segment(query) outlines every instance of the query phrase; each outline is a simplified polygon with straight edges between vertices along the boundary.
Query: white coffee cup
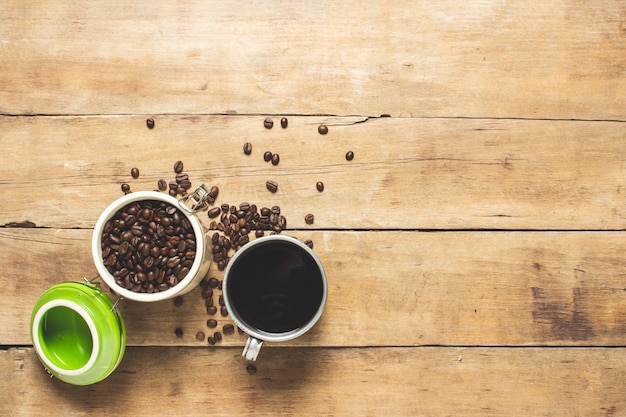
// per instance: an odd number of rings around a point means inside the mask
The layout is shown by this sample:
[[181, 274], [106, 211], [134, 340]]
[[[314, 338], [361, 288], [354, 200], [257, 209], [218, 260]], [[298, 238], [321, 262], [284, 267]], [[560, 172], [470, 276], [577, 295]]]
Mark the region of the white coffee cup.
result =
[[325, 272], [319, 259], [311, 248], [294, 238], [282, 235], [272, 235], [257, 239], [243, 246], [232, 258], [226, 268], [222, 287], [225, 304], [231, 317], [240, 328], [249, 335], [242, 355], [249, 360], [256, 360], [264, 341], [279, 342], [290, 340], [300, 336], [312, 328], [321, 316], [327, 297], [327, 282]]

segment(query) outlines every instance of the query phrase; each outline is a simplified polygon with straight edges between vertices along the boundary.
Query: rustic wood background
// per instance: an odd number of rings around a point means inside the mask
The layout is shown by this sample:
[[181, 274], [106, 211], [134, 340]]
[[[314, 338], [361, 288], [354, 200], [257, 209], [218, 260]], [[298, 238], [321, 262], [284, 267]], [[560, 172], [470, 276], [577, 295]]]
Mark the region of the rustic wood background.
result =
[[[8, 416], [91, 415], [197, 415], [598, 416], [626, 415], [626, 232], [626, 2], [617, 0], [390, 2], [316, 2], [106, 1], [81, 3], [7, 0], [0, 4], [0, 251], [0, 312], [0, 414]], [[255, 375], [249, 375], [240, 352], [246, 338], [235, 333], [214, 346], [195, 340], [196, 331], [208, 331], [200, 288], [190, 292], [178, 308], [170, 301], [146, 305], [125, 301], [120, 305], [128, 330], [128, 349], [120, 368], [104, 382], [79, 388], [48, 377], [34, 353], [29, 336], [29, 317], [36, 299], [52, 284], [96, 275], [90, 251], [91, 231], [100, 212], [121, 193], [120, 184], [128, 181], [134, 191], [154, 189], [159, 178], [173, 179], [172, 164], [180, 159], [193, 183], [220, 186], [218, 203], [280, 205], [289, 223], [285, 234], [312, 240], [329, 278], [329, 302], [320, 322], [302, 338], [262, 348]], [[281, 154], [278, 167], [262, 162], [266, 149]], [[276, 195], [264, 189], [268, 178], [280, 184]], [[262, 126], [268, 115], [276, 124], [270, 131]], [[253, 144], [251, 156], [241, 152], [245, 141]], [[330, 128], [326, 136], [316, 132], [322, 122]], [[132, 166], [141, 169], [139, 179], [129, 177]], [[304, 223], [306, 213], [315, 213], [314, 225]], [[314, 189], [317, 180], [326, 183], [323, 194]], [[287, 130], [277, 124], [282, 116], [289, 118]], [[212, 266], [208, 276], [222, 278], [222, 273]], [[155, 129], [146, 129], [147, 117], [155, 118]], [[353, 162], [343, 158], [348, 149], [356, 153]], [[176, 326], [185, 329], [182, 339], [174, 335]]]

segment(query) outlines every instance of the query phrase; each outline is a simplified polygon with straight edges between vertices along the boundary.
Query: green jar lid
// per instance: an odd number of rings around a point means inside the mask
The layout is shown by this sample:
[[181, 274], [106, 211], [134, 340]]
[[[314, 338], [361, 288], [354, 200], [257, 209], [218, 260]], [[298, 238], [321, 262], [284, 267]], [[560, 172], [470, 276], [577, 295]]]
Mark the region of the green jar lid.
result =
[[30, 324], [32, 341], [38, 357], [50, 374], [65, 382], [76, 385], [89, 385], [100, 381], [112, 373], [122, 360], [126, 345], [126, 333], [124, 321], [111, 300], [99, 287], [88, 283], [74, 282], [67, 282], [53, 286], [44, 293], [35, 304], [32, 312]]

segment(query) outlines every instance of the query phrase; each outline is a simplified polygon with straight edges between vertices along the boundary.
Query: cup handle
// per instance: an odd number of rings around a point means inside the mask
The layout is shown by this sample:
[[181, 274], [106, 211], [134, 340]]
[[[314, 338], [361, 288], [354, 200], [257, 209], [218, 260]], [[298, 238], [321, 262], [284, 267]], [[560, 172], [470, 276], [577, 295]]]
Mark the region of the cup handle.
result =
[[242, 354], [247, 360], [256, 361], [258, 355], [263, 344], [263, 341], [250, 336], [247, 340]]

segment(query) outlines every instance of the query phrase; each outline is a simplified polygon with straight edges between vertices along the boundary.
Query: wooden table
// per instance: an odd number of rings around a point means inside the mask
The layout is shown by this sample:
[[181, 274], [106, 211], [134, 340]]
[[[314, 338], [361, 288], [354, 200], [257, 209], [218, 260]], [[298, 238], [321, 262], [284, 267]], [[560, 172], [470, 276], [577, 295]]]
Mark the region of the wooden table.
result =
[[[28, 2], [9, 0], [0, 4], [0, 121], [1, 247], [0, 416], [97, 415], [287, 415], [510, 416], [515, 415], [626, 416], [626, 263], [626, 23], [626, 2], [620, 0], [379, 2], [120, 2]], [[200, 287], [190, 292], [178, 307], [169, 301], [145, 305], [124, 300], [120, 307], [128, 328], [128, 348], [122, 364], [106, 381], [80, 388], [48, 377], [35, 354], [28, 334], [33, 303], [51, 285], [95, 275], [90, 246], [93, 225], [104, 208], [121, 194], [120, 183], [128, 182], [134, 191], [154, 189], [159, 178], [172, 179], [174, 161], [182, 160], [193, 183], [220, 186], [218, 203], [280, 205], [289, 223], [283, 234], [312, 240], [330, 281], [328, 303], [320, 322], [301, 339], [264, 347], [252, 376], [241, 353], [245, 338], [235, 333], [213, 346], [195, 339], [197, 331], [209, 332]], [[267, 150], [280, 154], [280, 165], [265, 163], [261, 155]], [[280, 185], [275, 195], [264, 187], [269, 178]], [[254, 146], [249, 157], [241, 149], [246, 141]], [[274, 119], [274, 129], [263, 128], [266, 116]], [[314, 225], [304, 223], [307, 212], [316, 215]], [[208, 277], [224, 276], [213, 264]], [[139, 179], [129, 177], [132, 166], [140, 169]], [[278, 126], [281, 116], [290, 120], [286, 130]], [[326, 136], [318, 133], [320, 123], [329, 127]], [[315, 189], [317, 180], [326, 184], [322, 194]], [[149, 116], [156, 121], [153, 130], [145, 126]], [[211, 220], [202, 212], [201, 220], [207, 228]]]

